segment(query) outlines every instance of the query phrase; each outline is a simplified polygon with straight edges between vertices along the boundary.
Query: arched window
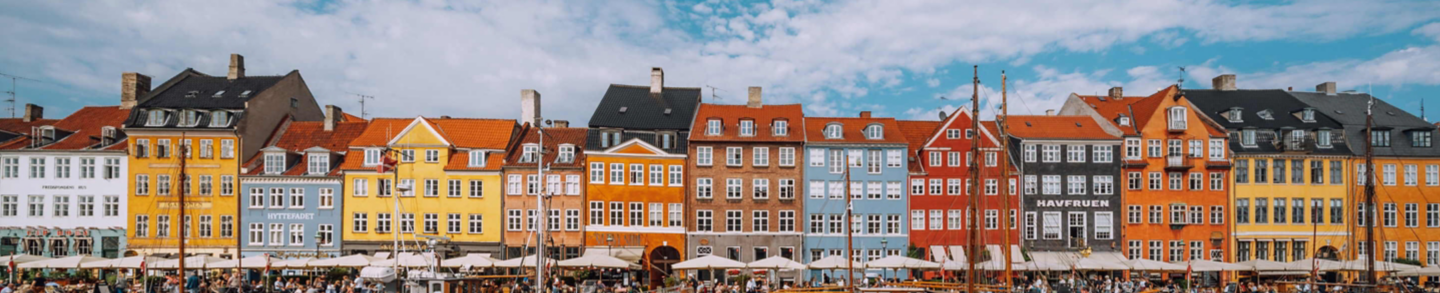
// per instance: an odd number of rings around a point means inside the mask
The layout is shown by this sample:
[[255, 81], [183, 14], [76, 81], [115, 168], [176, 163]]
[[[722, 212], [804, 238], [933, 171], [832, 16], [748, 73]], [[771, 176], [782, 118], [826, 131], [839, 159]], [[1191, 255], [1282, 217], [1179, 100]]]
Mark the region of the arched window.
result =
[[884, 135], [882, 126], [877, 124], [873, 124], [866, 127], [864, 131], [866, 138], [874, 140], [878, 139], [882, 139]]
[[150, 110], [148, 113], [148, 117], [146, 123], [147, 126], [163, 126], [166, 122], [166, 110]]
[[826, 126], [824, 130], [824, 134], [825, 138], [830, 139], [838, 139], [842, 138], [842, 129], [841, 125], [837, 123], [838, 124], [830, 124]]

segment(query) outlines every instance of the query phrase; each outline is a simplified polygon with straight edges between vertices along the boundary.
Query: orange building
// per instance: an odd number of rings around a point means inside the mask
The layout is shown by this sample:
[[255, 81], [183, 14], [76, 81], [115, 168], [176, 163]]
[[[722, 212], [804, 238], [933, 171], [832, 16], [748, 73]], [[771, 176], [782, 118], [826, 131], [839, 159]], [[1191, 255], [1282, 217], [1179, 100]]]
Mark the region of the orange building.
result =
[[1228, 246], [1229, 228], [1225, 221], [1228, 208], [1228, 175], [1230, 164], [1227, 160], [1227, 136], [1223, 127], [1203, 115], [1185, 98], [1177, 86], [1171, 86], [1147, 97], [1125, 97], [1120, 87], [1111, 88], [1108, 96], [1088, 96], [1072, 95], [1065, 104], [1061, 115], [1088, 115], [1099, 121], [1113, 124], [1122, 130], [1124, 139], [1122, 177], [1125, 181], [1122, 198], [1125, 217], [1121, 237], [1124, 250], [1130, 258], [1146, 257], [1152, 260], [1175, 262], [1191, 259], [1208, 259], [1224, 261]]

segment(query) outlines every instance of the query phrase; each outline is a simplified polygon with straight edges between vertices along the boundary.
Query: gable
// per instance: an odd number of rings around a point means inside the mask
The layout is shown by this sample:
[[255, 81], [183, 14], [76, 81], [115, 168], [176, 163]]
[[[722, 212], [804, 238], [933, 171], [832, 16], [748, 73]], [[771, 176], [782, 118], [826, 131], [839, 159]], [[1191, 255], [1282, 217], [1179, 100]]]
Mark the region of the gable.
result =
[[[971, 129], [970, 125], [974, 123], [968, 106], [962, 106], [946, 119], [942, 123], [941, 127], [937, 129], [931, 135], [923, 147], [930, 147], [945, 136], [945, 130], [950, 129], [961, 129], [962, 131], [966, 129]], [[994, 135], [985, 127], [981, 127], [978, 132], [977, 136], [983, 136], [989, 144], [982, 144], [981, 147], [994, 147], [1000, 144]], [[962, 119], [962, 114], [965, 119], [963, 124], [955, 124]]]
[[649, 144], [639, 139], [633, 139], [623, 144], [615, 146], [603, 153], [610, 154], [621, 154], [644, 155], [669, 155], [669, 154], [660, 149]]
[[421, 117], [417, 117], [404, 129], [393, 138], [388, 144], [433, 145], [451, 145], [448, 141], [436, 131], [429, 121]]

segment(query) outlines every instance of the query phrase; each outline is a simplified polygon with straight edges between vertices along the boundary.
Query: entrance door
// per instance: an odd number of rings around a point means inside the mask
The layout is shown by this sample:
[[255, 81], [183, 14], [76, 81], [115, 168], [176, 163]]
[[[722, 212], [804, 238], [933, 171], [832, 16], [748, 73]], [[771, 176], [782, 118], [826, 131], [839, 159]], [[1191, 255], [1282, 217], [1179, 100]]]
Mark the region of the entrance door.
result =
[[648, 256], [648, 268], [646, 268], [649, 273], [649, 281], [650, 285], [657, 288], [664, 286], [664, 278], [668, 277], [672, 272], [671, 265], [681, 261], [681, 256], [678, 250], [669, 246], [661, 246], [653, 249]]

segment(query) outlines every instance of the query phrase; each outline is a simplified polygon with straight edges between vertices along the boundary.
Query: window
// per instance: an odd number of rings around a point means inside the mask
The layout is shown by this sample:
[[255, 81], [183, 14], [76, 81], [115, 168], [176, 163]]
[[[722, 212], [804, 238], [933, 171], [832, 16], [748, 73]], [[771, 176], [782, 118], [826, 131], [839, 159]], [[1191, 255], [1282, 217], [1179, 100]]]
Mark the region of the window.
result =
[[170, 175], [157, 175], [157, 186], [156, 190], [158, 195], [170, 195], [171, 182], [170, 179], [171, 179]]
[[1372, 146], [1377, 147], [1390, 147], [1390, 132], [1387, 130], [1372, 130], [1370, 135], [1371, 137], [1371, 142]]
[[777, 119], [772, 122], [772, 135], [777, 136], [788, 136], [788, 120], [781, 120]]
[[1224, 184], [1223, 173], [1219, 172], [1209, 172], [1210, 181], [1209, 179], [1210, 185], [1210, 190], [1219, 191], [1224, 189]]
[[[1113, 180], [1112, 176], [1105, 175], [1103, 176], [1094, 176], [1093, 179], [1094, 194], [1099, 195], [1111, 195], [1114, 191]], [[1079, 178], [1083, 180], [1083, 177]]]
[[726, 158], [726, 166], [742, 166], [743, 148], [739, 147], [727, 147], [725, 156]]
[[1162, 182], [1162, 176], [1160, 172], [1148, 172], [1148, 189], [1153, 190], [1159, 190], [1163, 189]]
[[779, 150], [779, 165], [786, 167], [795, 166], [795, 148], [791, 147], [780, 147]]
[[1161, 140], [1157, 139], [1151, 139], [1147, 141], [1147, 157], [1162, 157], [1163, 155], [1161, 152]]
[[1187, 128], [1187, 118], [1186, 113], [1187, 108], [1181, 107], [1173, 107], [1168, 110], [1169, 115], [1168, 119], [1169, 123], [1168, 122], [1169, 129], [1174, 130], [1183, 130]]
[[334, 209], [334, 188], [319, 188], [318, 191], [319, 208], [324, 209]]
[[1113, 238], [1113, 214], [1110, 212], [1095, 212], [1095, 239], [1108, 240]]
[[1386, 227], [1396, 227], [1396, 209], [1397, 207], [1395, 203], [1385, 203], [1381, 205], [1383, 206], [1382, 216], [1382, 225]]
[[726, 210], [726, 232], [739, 232], [743, 231], [742, 224], [743, 226], [743, 216], [741, 211], [737, 210]]
[[[764, 210], [757, 210], [752, 212], [752, 232], [769, 232], [769, 212]], [[735, 231], [740, 231], [738, 230], [732, 230]]]
[[[1037, 150], [1036, 145], [1032, 144], [1025, 144], [1022, 146], [1023, 152], [1022, 158], [1024, 162], [1035, 162], [1037, 155]], [[931, 166], [937, 166], [935, 162], [937, 159], [933, 158], [936, 153], [932, 153], [932, 162]]]
[[304, 242], [305, 232], [304, 224], [291, 224], [289, 231], [290, 238], [289, 239], [289, 246], [303, 246]]
[[274, 175], [279, 174], [285, 170], [285, 155], [282, 153], [266, 153], [264, 156], [264, 173]]
[[1416, 130], [1411, 132], [1411, 137], [1412, 147], [1430, 147], [1432, 139], [1432, 132], [1423, 130]]
[[[963, 224], [966, 219], [965, 214], [960, 209], [954, 209], [945, 211], [945, 220], [943, 223], [943, 227], [952, 230], [958, 230], [963, 229]], [[942, 227], [940, 221], [939, 215], [941, 210], [932, 210], [932, 230], [941, 230]]]
[[984, 179], [984, 191], [986, 195], [993, 195], [998, 194], [998, 179]]
[[1056, 163], [1060, 162], [1060, 145], [1042, 145], [1042, 161], [1048, 163]]
[[746, 119], [748, 120], [740, 120], [739, 123], [740, 128], [739, 133], [740, 136], [754, 136], [755, 132], [754, 121]]
[[[869, 156], [866, 163], [867, 165], [867, 172], [871, 174], [879, 174], [881, 171], [880, 165], [881, 163], [881, 151], [877, 150], [872, 150], [868, 152]], [[856, 160], [858, 161], [858, 157]]]
[[[942, 230], [946, 227], [943, 225], [947, 222], [944, 221], [945, 211], [943, 210], [930, 210], [929, 229], [932, 230]], [[959, 210], [952, 210], [951, 213], [953, 216], [954, 221], [958, 221], [959, 216], [958, 215]], [[953, 230], [959, 227], [953, 227], [955, 225], [951, 225]]]
[[353, 213], [352, 218], [352, 232], [363, 233], [368, 231], [368, 213]]
[[895, 149], [885, 150], [886, 158], [886, 167], [893, 168], [899, 168], [905, 163], [903, 163], [905, 159], [902, 156], [903, 150]]
[[961, 130], [959, 129], [946, 129], [945, 131], [947, 140], [948, 139], [960, 139], [961, 135]]
[[712, 185], [714, 180], [710, 178], [696, 178], [696, 191], [697, 198], [706, 199], [713, 198], [713, 190]]
[[1158, 205], [1151, 205], [1148, 216], [1149, 223], [1154, 224], [1164, 224], [1163, 213], [1163, 207]]
[[269, 226], [269, 244], [273, 246], [279, 246], [285, 244], [284, 233], [284, 224], [278, 223], [271, 223]]
[[1078, 175], [1071, 175], [1066, 177], [1067, 194], [1072, 195], [1084, 195], [1086, 190], [1086, 177]]
[[612, 163], [610, 167], [610, 184], [615, 185], [624, 184], [624, 174], [625, 164], [619, 163]]
[[883, 127], [879, 125], [870, 125], [865, 128], [864, 132], [867, 139], [876, 140], [883, 138]]
[[951, 167], [956, 167], [960, 166], [960, 152], [947, 152], [947, 165]]
[[[682, 186], [682, 181], [684, 177], [682, 175], [683, 166], [679, 165], [668, 165], [668, 176], [669, 174], [668, 183], [669, 186], [674, 187]], [[579, 194], [578, 187], [575, 193], [577, 195]]]
[[1407, 186], [1414, 186], [1418, 185], [1418, 165], [1408, 164], [1404, 166], [1404, 184]]
[[[392, 219], [391, 214], [387, 213], [377, 213], [376, 229], [374, 230], [378, 233], [390, 233], [391, 231]], [[516, 215], [518, 216], [518, 212]]]
[[1026, 212], [1024, 216], [1024, 229], [1023, 233], [1025, 239], [1036, 239], [1037, 235], [1037, 225], [1038, 227], [1036, 212]]
[[997, 210], [990, 209], [984, 211], [984, 225], [985, 229], [989, 230], [993, 230], [998, 229], [999, 223], [999, 211]]
[[1060, 180], [1061, 180], [1059, 175], [1044, 175], [1042, 179], [1043, 185], [1042, 191], [1043, 190], [1042, 194], [1049, 195], [1060, 195]]
[[1125, 159], [1130, 160], [1140, 159], [1141, 155], [1140, 150], [1141, 146], [1141, 142], [1139, 138], [1126, 138], [1124, 143], [1125, 151]]
[[824, 128], [823, 133], [826, 139], [838, 139], [842, 138], [842, 132], [841, 125], [833, 123], [828, 125]]
[[846, 166], [844, 162], [845, 160], [843, 156], [846, 155], [841, 151], [843, 150], [835, 149], [830, 150], [829, 168], [829, 172], [833, 174], [841, 174], [843, 170]]
[[1086, 161], [1085, 156], [1086, 153], [1084, 145], [1067, 145], [1067, 162], [1074, 163], [1083, 163]]
[[1094, 153], [1093, 162], [1098, 163], [1110, 163], [1113, 159], [1113, 153], [1111, 145], [1093, 145]]
[[1142, 207], [1139, 205], [1130, 205], [1126, 207], [1127, 217], [1126, 221], [1130, 224], [1139, 224], [1143, 223], [1142, 218]]
[[1061, 221], [1061, 212], [1044, 212], [1043, 217], [1044, 222], [1043, 233], [1043, 238], [1049, 240], [1055, 240], [1060, 239]]
[[413, 233], [415, 230], [415, 214], [411, 213], [400, 214], [400, 225], [399, 229], [401, 233]]
[[[795, 179], [778, 179], [778, 198], [783, 200], [788, 199], [795, 199]], [[763, 179], [756, 179], [755, 185], [757, 185], [756, 189], [757, 193], [760, 191], [759, 185]], [[765, 183], [768, 185], [768, 179]]]
[[753, 147], [752, 150], [752, 166], [768, 166], [769, 158], [769, 148], [765, 147]]
[[640, 185], [644, 184], [644, 176], [645, 164], [630, 164], [629, 167], [630, 185]]
[[743, 188], [741, 179], [737, 178], [726, 178], [726, 199], [742, 199], [742, 190]]
[[1389, 186], [1394, 186], [1396, 183], [1396, 168], [1394, 164], [1384, 164], [1382, 167], [1382, 184]]
[[1204, 157], [1204, 152], [1202, 144], [1205, 144], [1200, 140], [1193, 139], [1188, 141], [1189, 148], [1188, 153], [1189, 157], [1200, 158]]

